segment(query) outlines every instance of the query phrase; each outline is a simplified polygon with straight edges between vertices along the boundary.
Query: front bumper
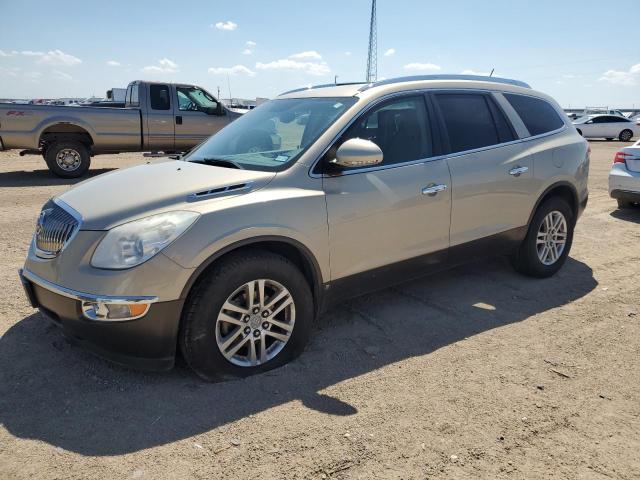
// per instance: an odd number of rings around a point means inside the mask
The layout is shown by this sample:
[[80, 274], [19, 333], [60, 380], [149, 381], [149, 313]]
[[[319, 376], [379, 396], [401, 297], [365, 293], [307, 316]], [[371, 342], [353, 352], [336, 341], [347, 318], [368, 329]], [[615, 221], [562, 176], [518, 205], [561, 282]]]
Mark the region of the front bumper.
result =
[[[151, 301], [153, 297], [107, 297], [70, 290], [47, 281], [27, 270], [20, 270], [20, 277], [32, 307], [37, 308], [59, 326], [70, 341], [80, 345], [98, 356], [122, 365], [145, 370], [168, 370], [174, 366], [179, 322], [184, 300], [161, 302]], [[124, 321], [94, 320], [87, 319], [82, 312], [82, 301], [135, 301], [136, 299], [150, 302], [150, 307], [145, 315], [137, 319]]]

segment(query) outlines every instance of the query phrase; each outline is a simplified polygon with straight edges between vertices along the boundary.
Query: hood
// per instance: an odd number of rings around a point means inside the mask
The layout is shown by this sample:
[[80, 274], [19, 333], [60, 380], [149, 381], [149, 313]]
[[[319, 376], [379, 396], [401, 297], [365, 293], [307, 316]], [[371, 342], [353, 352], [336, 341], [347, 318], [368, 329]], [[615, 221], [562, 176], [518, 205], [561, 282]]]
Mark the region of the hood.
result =
[[175, 207], [175, 209], [191, 210], [200, 201], [211, 201], [231, 195], [244, 194], [260, 188], [265, 185], [275, 176], [275, 172], [264, 172], [220, 167], [182, 161], [170, 161], [166, 162], [145, 164], [104, 174], [81, 183], [58, 197], [81, 214], [83, 218], [82, 230], [105, 230], [122, 223]]

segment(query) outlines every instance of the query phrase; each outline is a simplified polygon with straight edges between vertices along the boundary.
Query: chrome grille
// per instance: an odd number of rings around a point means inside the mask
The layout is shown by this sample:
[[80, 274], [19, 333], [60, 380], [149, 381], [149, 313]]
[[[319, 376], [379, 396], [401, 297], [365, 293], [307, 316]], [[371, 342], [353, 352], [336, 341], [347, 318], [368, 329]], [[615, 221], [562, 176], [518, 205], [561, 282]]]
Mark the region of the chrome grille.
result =
[[41, 212], [37, 222], [35, 238], [36, 255], [42, 258], [52, 258], [58, 255], [65, 247], [69, 242], [79, 227], [79, 222], [76, 217], [55, 203], [49, 202]]

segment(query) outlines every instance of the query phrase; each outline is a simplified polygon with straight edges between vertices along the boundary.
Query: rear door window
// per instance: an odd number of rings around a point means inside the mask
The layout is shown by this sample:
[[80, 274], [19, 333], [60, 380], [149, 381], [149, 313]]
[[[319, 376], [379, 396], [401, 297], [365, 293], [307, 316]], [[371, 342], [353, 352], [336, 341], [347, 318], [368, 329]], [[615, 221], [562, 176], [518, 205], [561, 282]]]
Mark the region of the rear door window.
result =
[[151, 109], [156, 110], [170, 110], [170, 102], [169, 85], [158, 85], [154, 84], [149, 86], [150, 94], [150, 99]]
[[523, 121], [531, 136], [535, 136], [553, 131], [562, 127], [564, 123], [554, 108], [547, 101], [537, 98], [523, 95], [504, 93], [503, 95], [509, 102]]
[[[453, 153], [485, 147], [502, 143], [494, 119], [489, 101], [485, 95], [480, 93], [442, 93], [435, 95], [445, 126], [448, 135], [451, 153]], [[504, 135], [508, 135], [503, 124], [502, 130]]]

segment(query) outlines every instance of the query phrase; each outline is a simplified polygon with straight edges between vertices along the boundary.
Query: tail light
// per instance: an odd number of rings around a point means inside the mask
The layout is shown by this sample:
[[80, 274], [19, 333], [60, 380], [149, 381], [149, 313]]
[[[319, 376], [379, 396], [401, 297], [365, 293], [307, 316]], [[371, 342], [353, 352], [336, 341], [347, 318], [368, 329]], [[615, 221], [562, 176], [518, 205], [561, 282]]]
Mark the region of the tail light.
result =
[[623, 152], [620, 151], [616, 153], [613, 163], [616, 164], [616, 163], [620, 163], [624, 164], [626, 160], [627, 157], [631, 156], [630, 154]]

